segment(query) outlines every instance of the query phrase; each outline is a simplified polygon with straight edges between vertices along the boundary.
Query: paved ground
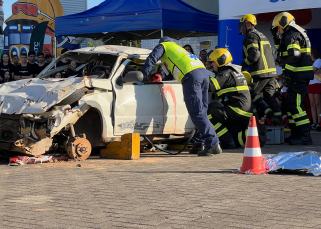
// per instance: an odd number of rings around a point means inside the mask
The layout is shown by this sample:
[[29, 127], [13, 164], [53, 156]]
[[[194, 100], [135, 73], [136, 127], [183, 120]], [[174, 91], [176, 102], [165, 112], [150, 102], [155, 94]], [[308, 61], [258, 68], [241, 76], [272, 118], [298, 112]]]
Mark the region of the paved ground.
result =
[[[77, 167], [78, 162], [67, 162], [56, 164], [32, 165], [9, 167], [3, 162], [0, 166], [0, 228], [186, 228], [320, 228], [321, 200], [320, 177], [290, 174], [266, 175], [237, 175], [230, 172], [240, 167], [243, 156], [243, 149], [225, 151], [222, 155], [210, 157], [198, 157], [184, 153], [178, 156], [170, 156], [158, 153], [143, 154], [141, 160], [133, 161], [104, 160], [95, 157], [80, 163], [82, 167]], [[285, 145], [267, 146], [262, 149], [264, 154], [274, 154], [280, 152], [289, 152], [307, 150], [321, 150], [321, 133], [313, 133], [315, 145], [306, 147], [296, 147]]]

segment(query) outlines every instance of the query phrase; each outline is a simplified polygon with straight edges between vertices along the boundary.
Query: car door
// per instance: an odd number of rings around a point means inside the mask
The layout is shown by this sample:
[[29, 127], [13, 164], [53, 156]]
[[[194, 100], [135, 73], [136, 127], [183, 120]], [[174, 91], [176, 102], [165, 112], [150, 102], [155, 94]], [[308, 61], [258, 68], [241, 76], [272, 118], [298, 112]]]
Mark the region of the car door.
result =
[[[183, 134], [186, 132], [190, 132], [194, 127], [189, 118], [183, 99], [182, 87], [181, 84], [175, 81], [169, 81], [154, 83], [146, 83], [143, 85], [138, 85], [135, 83], [125, 84], [121, 87], [115, 83], [116, 79], [114, 79], [115, 98], [114, 107], [114, 135], [122, 135], [126, 133], [155, 134]], [[124, 70], [126, 65], [130, 63], [130, 60], [126, 60], [119, 68], [114, 77], [119, 77]]]

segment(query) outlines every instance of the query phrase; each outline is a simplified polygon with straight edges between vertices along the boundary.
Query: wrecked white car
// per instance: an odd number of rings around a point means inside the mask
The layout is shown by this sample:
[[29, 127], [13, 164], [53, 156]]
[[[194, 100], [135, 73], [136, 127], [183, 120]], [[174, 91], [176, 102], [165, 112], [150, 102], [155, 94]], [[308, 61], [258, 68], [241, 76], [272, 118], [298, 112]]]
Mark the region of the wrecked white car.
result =
[[[101, 46], [94, 48], [85, 48], [67, 52], [41, 72], [36, 78], [10, 82], [0, 85], [0, 151], [10, 155], [22, 154], [36, 156], [50, 152], [67, 151], [70, 157], [82, 160], [88, 158], [93, 147], [105, 146], [112, 141], [120, 141], [120, 137], [127, 133], [138, 133], [149, 136], [152, 140], [168, 140], [186, 137], [195, 128], [190, 119], [183, 100], [182, 85], [176, 81], [168, 81], [136, 85], [143, 79], [140, 71], [132, 71], [139, 69], [151, 50], [120, 46]], [[84, 76], [62, 79], [51, 78], [56, 73], [67, 68], [76, 72], [82, 70], [87, 72]], [[56, 68], [56, 64], [63, 58], [74, 60], [81, 66], [75, 69], [68, 65]], [[105, 67], [100, 65], [101, 61], [113, 68], [109, 75], [105, 74]]]

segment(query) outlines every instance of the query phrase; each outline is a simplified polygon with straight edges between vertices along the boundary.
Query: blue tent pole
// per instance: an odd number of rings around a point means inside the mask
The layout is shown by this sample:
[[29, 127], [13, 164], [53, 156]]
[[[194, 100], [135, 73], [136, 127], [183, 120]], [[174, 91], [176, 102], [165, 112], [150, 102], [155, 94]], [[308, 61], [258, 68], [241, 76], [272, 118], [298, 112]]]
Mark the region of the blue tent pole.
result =
[[[57, 38], [55, 35], [55, 61], [57, 58]], [[55, 68], [57, 68], [57, 64], [55, 64]]]

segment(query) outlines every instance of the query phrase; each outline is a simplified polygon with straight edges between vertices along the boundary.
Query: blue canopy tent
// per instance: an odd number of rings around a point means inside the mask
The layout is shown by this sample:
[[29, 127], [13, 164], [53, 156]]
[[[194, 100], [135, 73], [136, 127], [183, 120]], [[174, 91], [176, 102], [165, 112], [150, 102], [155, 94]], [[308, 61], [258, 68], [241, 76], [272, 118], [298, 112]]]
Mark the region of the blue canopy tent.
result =
[[201, 11], [180, 0], [108, 0], [95, 7], [81, 13], [60, 17], [56, 18], [55, 29], [56, 36], [65, 36], [86, 37], [95, 39], [108, 38], [130, 40], [136, 40], [160, 38], [161, 35], [168, 36], [178, 39], [185, 37], [208, 36], [217, 35], [218, 29], [218, 16]]

